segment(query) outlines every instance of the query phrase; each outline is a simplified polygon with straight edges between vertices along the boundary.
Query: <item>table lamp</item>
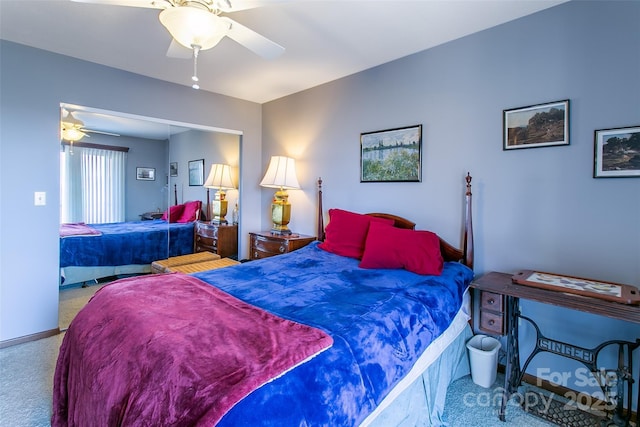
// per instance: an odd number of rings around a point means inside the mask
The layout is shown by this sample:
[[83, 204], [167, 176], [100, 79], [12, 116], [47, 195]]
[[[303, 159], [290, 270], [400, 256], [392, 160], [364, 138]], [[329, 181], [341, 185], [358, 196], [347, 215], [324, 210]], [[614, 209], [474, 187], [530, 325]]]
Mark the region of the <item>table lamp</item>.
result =
[[260, 183], [261, 187], [273, 188], [277, 188], [271, 205], [272, 221], [273, 225], [271, 231], [274, 234], [286, 235], [291, 234], [291, 230], [287, 226], [290, 221], [291, 211], [291, 205], [288, 201], [287, 189], [299, 189], [300, 187], [296, 175], [295, 160], [291, 158], [283, 156], [272, 156], [267, 170], [264, 177]]
[[[208, 177], [203, 186], [207, 188], [217, 189], [211, 209], [208, 213], [211, 217], [211, 222], [218, 224], [226, 224], [227, 222], [226, 218], [228, 202], [225, 198], [226, 195], [224, 190], [234, 189], [235, 187], [231, 178], [231, 173], [230, 166], [226, 164], [212, 164]], [[206, 203], [210, 203], [208, 199]], [[207, 208], [209, 211], [209, 206]]]

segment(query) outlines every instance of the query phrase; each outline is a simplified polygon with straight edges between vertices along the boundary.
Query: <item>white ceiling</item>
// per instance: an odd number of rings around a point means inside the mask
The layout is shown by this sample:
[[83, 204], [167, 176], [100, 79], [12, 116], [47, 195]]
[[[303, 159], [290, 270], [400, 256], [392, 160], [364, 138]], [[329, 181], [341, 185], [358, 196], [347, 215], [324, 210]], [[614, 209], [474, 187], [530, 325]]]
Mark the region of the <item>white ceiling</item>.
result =
[[[324, 0], [259, 0], [264, 6], [232, 13], [228, 16], [286, 48], [285, 53], [276, 59], [266, 60], [226, 37], [214, 48], [201, 52], [198, 65], [201, 89], [259, 103], [263, 103], [385, 63], [556, 5], [567, 0]], [[158, 20], [158, 10], [119, 6], [79, 3], [68, 0], [0, 0], [0, 38], [190, 87], [193, 64], [189, 59], [170, 58], [165, 55], [172, 38]], [[239, 4], [246, 0], [229, 0]]]

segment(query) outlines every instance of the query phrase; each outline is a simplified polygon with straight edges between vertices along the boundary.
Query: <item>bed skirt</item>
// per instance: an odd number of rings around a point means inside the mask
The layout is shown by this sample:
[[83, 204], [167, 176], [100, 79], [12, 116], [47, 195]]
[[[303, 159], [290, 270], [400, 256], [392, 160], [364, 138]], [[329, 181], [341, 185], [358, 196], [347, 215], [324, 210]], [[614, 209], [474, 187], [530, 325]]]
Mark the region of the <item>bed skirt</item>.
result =
[[447, 391], [449, 384], [462, 377], [470, 374], [470, 370], [466, 344], [473, 334], [468, 322], [469, 318], [469, 297], [468, 290], [465, 294], [463, 306], [457, 314], [449, 328], [428, 347], [408, 374], [363, 422], [359, 427], [386, 427], [441, 426], [445, 425], [442, 419]]
[[90, 281], [94, 281], [102, 278], [121, 275], [134, 274], [145, 274], [151, 272], [151, 264], [130, 264], [132, 265], [82, 267], [74, 266], [64, 267], [60, 269], [60, 289], [72, 287], [76, 287], [75, 285]]

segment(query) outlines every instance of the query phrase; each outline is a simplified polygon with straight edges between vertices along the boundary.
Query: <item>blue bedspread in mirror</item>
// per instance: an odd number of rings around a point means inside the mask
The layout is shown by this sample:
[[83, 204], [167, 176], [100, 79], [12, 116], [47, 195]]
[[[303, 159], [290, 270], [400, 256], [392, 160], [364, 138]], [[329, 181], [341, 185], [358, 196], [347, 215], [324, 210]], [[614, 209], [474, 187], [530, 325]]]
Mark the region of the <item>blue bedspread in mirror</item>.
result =
[[88, 224], [94, 229], [100, 231], [101, 235], [69, 236], [60, 238], [60, 267], [79, 266], [113, 266], [135, 264], [149, 264], [154, 261], [193, 252], [193, 245], [194, 223], [169, 223], [163, 220], [154, 220], [150, 221], [137, 221], [103, 224]]
[[358, 426], [389, 392], [407, 373], [429, 344], [447, 328], [462, 305], [463, 295], [474, 274], [463, 264], [447, 262], [441, 276], [422, 276], [403, 270], [367, 270], [358, 268], [358, 261], [325, 252], [315, 242], [299, 250], [276, 257], [254, 261], [236, 266], [194, 274], [198, 278], [239, 298], [279, 316], [321, 329], [334, 338], [333, 346], [314, 358], [250, 394], [226, 414], [219, 426], [253, 425], [301, 425]]

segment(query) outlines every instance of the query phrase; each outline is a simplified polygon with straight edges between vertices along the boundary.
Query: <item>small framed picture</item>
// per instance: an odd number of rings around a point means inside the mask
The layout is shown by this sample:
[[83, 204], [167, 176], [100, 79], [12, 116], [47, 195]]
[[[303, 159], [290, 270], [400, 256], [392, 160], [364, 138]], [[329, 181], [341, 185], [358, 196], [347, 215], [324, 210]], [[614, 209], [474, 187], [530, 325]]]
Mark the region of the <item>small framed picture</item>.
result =
[[202, 186], [204, 183], [204, 159], [197, 160], [193, 160], [188, 162], [189, 181], [189, 186]]
[[640, 126], [608, 129], [595, 130], [594, 141], [594, 178], [615, 177], [640, 177]]
[[361, 146], [361, 178], [360, 182], [421, 182], [421, 141], [422, 125], [363, 133], [360, 138]]
[[139, 180], [144, 180], [151, 181], [155, 180], [155, 168], [145, 167], [137, 167], [136, 170], [136, 179]]
[[569, 145], [569, 100], [559, 101], [507, 110], [503, 110], [503, 150]]
[[170, 165], [170, 176], [174, 177], [177, 176], [178, 176], [178, 163], [176, 162], [171, 162]]

